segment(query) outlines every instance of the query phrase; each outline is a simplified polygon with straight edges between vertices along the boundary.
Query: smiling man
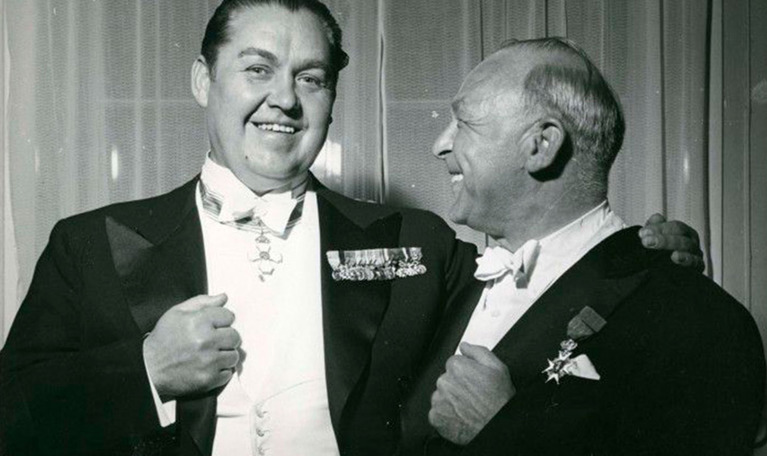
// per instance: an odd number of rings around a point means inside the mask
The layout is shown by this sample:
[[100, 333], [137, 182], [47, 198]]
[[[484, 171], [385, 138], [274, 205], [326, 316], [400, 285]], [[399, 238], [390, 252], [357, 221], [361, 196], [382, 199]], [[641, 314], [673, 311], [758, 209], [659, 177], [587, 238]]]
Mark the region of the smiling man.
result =
[[[443, 221], [431, 213], [353, 201], [326, 189], [307, 172], [326, 139], [339, 72], [348, 60], [341, 46], [341, 30], [324, 5], [313, 0], [224, 0], [207, 26], [201, 53], [192, 67], [192, 93], [206, 113], [210, 150], [199, 176], [173, 192], [150, 199], [113, 205], [61, 221], [53, 231], [0, 358], [0, 455], [166, 454], [232, 456], [262, 454], [287, 455], [392, 455], [400, 436], [400, 406], [445, 308], [453, 308], [457, 292], [473, 280], [475, 247], [458, 241]], [[684, 237], [670, 235], [659, 239], [684, 247]]]
[[450, 214], [452, 220], [489, 234], [496, 242], [478, 261], [477, 280], [443, 322], [422, 372], [404, 409], [405, 454], [438, 455], [750, 455], [764, 398], [765, 364], [759, 332], [749, 312], [708, 278], [670, 262], [666, 256], [642, 248], [636, 227], [628, 228], [611, 209], [607, 197], [609, 170], [621, 147], [625, 126], [622, 111], [616, 95], [583, 51], [566, 39], [546, 38], [511, 43], [481, 62], [467, 77], [453, 102], [453, 120], [434, 144], [433, 153], [445, 162], [453, 180], [455, 199]]
[[310, 0], [224, 0], [211, 19], [191, 74], [192, 94], [205, 111], [210, 150], [199, 176], [177, 190], [151, 199], [114, 205], [61, 221], [53, 231], [0, 358], [0, 429], [0, 455], [168, 454], [229, 456], [263, 454], [285, 455], [392, 454], [399, 439], [399, 413], [407, 385], [446, 305], [472, 277], [476, 247], [456, 240], [453, 231], [433, 214], [354, 201], [326, 189], [308, 173], [327, 136], [339, 72], [346, 64], [339, 27], [323, 3]]

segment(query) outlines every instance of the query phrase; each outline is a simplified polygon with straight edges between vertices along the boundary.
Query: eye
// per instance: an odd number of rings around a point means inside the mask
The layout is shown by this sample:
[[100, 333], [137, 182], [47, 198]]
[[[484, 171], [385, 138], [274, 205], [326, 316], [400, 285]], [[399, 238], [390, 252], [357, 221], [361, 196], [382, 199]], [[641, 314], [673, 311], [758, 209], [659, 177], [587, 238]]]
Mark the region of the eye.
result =
[[260, 77], [268, 75], [271, 71], [268, 67], [261, 65], [253, 65], [248, 67], [247, 67], [245, 71], [249, 74], [254, 76], [258, 76]]
[[327, 85], [325, 78], [318, 76], [310, 74], [302, 74], [297, 77], [297, 81], [301, 84], [308, 87], [313, 88], [325, 88]]

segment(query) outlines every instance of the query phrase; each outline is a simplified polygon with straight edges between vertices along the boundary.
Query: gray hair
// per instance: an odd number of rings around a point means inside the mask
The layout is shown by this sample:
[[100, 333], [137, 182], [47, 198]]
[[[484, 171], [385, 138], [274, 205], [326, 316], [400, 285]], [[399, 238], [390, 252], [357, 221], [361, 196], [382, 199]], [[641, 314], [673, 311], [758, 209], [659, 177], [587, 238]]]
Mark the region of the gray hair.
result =
[[585, 52], [573, 42], [567, 39], [553, 37], [531, 40], [508, 41], [501, 48], [524, 49], [562, 55], [563, 59], [556, 59], [538, 65], [529, 71], [523, 83], [523, 94], [525, 105], [530, 110], [541, 109], [559, 118], [570, 138], [573, 157], [580, 165], [579, 170], [582, 183], [596, 191], [606, 191], [609, 171], [622, 145], [625, 129], [625, 121], [618, 97]]

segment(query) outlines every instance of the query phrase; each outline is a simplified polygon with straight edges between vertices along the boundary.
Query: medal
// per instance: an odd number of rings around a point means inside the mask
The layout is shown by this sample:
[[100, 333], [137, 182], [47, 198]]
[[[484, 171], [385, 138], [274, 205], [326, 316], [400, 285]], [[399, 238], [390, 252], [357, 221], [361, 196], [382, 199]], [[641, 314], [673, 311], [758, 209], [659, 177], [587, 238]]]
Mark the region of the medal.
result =
[[571, 375], [570, 371], [572, 362], [571, 356], [578, 345], [577, 341], [583, 340], [598, 332], [606, 325], [606, 321], [595, 311], [590, 306], [585, 306], [576, 316], [572, 318], [568, 324], [567, 331], [568, 338], [560, 343], [560, 348], [557, 356], [553, 359], [547, 359], [548, 365], [542, 372], [547, 375], [546, 384], [553, 379], [558, 385], [561, 378], [567, 375]]

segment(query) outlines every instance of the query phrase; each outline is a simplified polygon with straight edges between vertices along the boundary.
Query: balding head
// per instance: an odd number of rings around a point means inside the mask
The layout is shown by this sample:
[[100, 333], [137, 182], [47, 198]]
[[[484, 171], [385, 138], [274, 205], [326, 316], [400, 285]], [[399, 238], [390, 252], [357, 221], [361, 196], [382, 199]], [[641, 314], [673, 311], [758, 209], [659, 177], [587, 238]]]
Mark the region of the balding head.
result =
[[562, 123], [569, 138], [566, 145], [572, 148], [572, 156], [578, 163], [580, 176], [583, 184], [592, 190], [606, 192], [609, 171], [621, 147], [625, 128], [625, 121], [617, 96], [584, 51], [570, 41], [559, 38], [544, 38], [540, 39], [508, 42], [482, 64], [489, 63], [497, 67], [495, 82], [520, 95], [526, 109], [530, 115], [547, 115], [557, 117]]

